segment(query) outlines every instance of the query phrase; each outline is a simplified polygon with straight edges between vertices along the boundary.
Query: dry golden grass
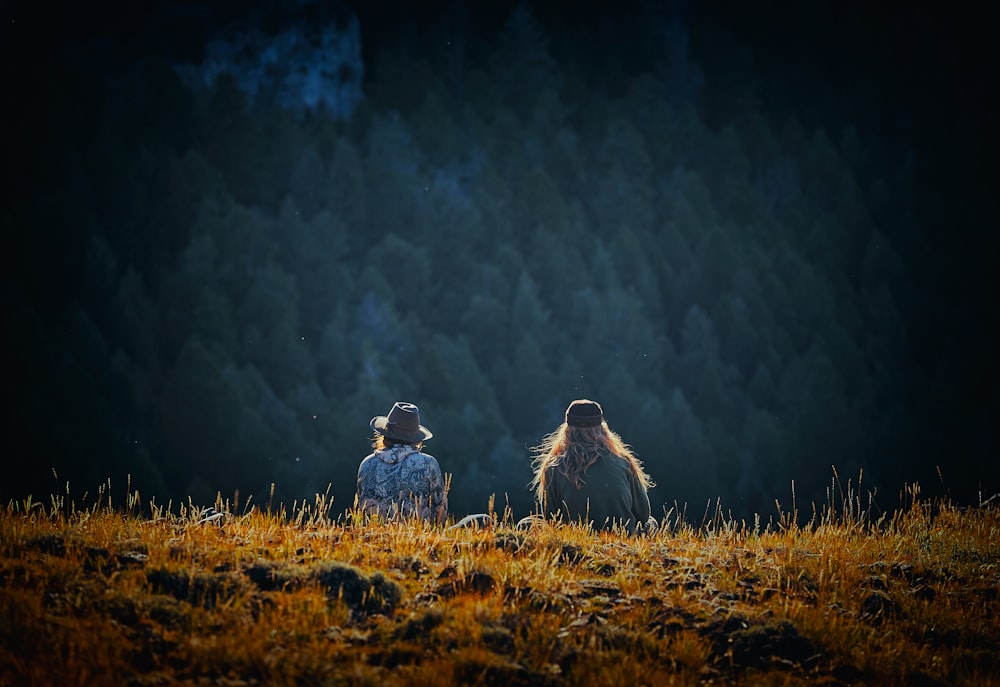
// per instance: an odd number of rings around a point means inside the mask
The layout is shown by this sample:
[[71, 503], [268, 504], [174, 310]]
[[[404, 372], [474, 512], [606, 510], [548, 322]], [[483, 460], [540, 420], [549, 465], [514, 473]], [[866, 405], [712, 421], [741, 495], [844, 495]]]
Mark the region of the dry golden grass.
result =
[[188, 504], [177, 513], [152, 505], [137, 516], [138, 493], [121, 510], [99, 503], [85, 507], [54, 497], [50, 504], [10, 503], [0, 514], [0, 685], [553, 685], [691, 685], [695, 684], [816, 685], [1000, 685], [998, 590], [1000, 583], [1000, 514], [994, 505], [970, 509], [919, 501], [917, 488], [906, 489], [906, 508], [875, 521], [849, 488], [838, 509], [828, 508], [800, 527], [793, 513], [763, 527], [716, 517], [696, 528], [670, 520], [655, 536], [638, 539], [545, 524], [520, 532], [503, 516], [484, 529], [446, 529], [418, 523], [330, 522], [324, 499], [277, 514], [228, 512], [225, 503], [216, 503], [214, 517]]

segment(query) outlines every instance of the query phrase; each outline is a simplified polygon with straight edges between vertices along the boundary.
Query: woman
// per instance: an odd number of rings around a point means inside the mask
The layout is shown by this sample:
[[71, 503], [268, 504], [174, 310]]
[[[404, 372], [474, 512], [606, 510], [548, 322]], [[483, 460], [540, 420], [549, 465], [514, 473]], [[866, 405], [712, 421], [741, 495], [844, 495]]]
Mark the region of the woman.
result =
[[418, 517], [432, 522], [443, 523], [447, 517], [447, 491], [439, 464], [434, 457], [422, 452], [423, 442], [432, 438], [432, 433], [420, 423], [419, 408], [412, 403], [396, 402], [387, 416], [376, 416], [369, 423], [375, 434], [372, 446], [375, 451], [362, 461], [358, 471], [357, 492], [357, 506], [367, 515], [378, 515], [384, 519]]
[[656, 529], [658, 523], [651, 516], [647, 490], [654, 485], [634, 453], [606, 423], [602, 407], [596, 402], [586, 399], [572, 401], [566, 411], [564, 422], [535, 448], [534, 475], [531, 485], [542, 508], [542, 515], [572, 522], [581, 522], [599, 529], [625, 528], [629, 531], [650, 533]]

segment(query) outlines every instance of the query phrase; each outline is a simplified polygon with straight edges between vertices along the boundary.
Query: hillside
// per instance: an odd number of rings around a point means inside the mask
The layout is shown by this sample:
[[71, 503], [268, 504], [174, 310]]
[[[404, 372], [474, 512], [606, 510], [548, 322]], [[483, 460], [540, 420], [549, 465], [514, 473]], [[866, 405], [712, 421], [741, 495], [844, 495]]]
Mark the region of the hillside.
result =
[[[452, 9], [392, 11], [372, 1], [358, 10], [362, 65], [356, 65], [354, 21], [292, 16], [269, 32], [254, 23], [230, 42], [225, 17], [173, 0], [127, 14], [87, 10], [37, 22], [19, 14], [9, 25], [11, 116], [9, 238], [2, 296], [8, 316], [2, 392], [10, 454], [41, 457], [11, 461], [0, 483], [0, 503], [52, 492], [51, 475], [87, 487], [129, 474], [147, 497], [210, 503], [218, 492], [234, 500], [307, 500], [328, 486], [341, 514], [355, 494], [357, 465], [370, 450], [370, 419], [400, 400], [418, 404], [434, 438], [428, 449], [454, 477], [451, 510], [475, 514], [496, 493], [520, 516], [530, 512], [530, 449], [557, 426], [573, 398], [596, 399], [659, 486], [649, 493], [653, 510], [719, 499], [741, 519], [768, 512], [793, 478], [802, 502], [822, 501], [833, 464], [890, 496], [906, 480], [935, 488], [943, 457], [949, 499], [965, 506], [998, 489], [996, 399], [983, 380], [995, 357], [986, 336], [995, 315], [989, 245], [995, 223], [984, 132], [995, 129], [985, 107], [985, 58], [954, 24], [969, 18], [871, 7], [823, 12], [826, 3], [778, 3], [786, 8], [684, 8], [685, 3], [632, 2], [565, 13], [552, 2], [455, 3]], [[287, 107], [285, 95], [310, 80], [306, 62], [363, 94], [349, 117]], [[244, 68], [218, 74], [211, 89], [191, 89], [184, 65], [198, 64], [213, 75], [239, 45], [249, 52]], [[330, 56], [351, 54], [343, 70], [314, 62], [291, 28], [305, 22]]]
[[994, 504], [966, 510], [921, 500], [912, 486], [895, 516], [874, 520], [849, 488], [840, 509], [825, 508], [807, 527], [793, 526], [791, 516], [762, 528], [717, 517], [696, 528], [669, 519], [657, 535], [643, 540], [547, 525], [520, 532], [498, 513], [494, 527], [475, 530], [329, 520], [325, 500], [274, 513], [228, 511], [225, 502], [205, 511], [189, 504], [172, 513], [162, 507], [140, 517], [137, 493], [126, 511], [107, 507], [105, 493], [90, 507], [53, 496], [50, 505], [11, 502], [0, 514], [0, 685], [304, 685], [602, 685], [640, 684], [990, 685], [1000, 680], [997, 588], [1000, 584], [1000, 514]]

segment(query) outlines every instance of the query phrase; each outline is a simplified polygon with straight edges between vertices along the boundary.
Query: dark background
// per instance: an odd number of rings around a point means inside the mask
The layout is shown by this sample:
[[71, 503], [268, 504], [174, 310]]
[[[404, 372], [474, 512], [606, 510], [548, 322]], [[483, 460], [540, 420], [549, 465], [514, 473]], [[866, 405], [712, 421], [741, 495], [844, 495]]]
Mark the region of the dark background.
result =
[[986, 20], [966, 8], [877, 3], [577, 3], [437, 2], [406, 10], [386, 1], [349, 3], [361, 30], [365, 100], [347, 121], [245, 98], [224, 78], [212, 92], [191, 92], [171, 66], [200, 61], [207, 40], [255, 11], [281, 22], [277, 5], [236, 3], [12, 7], [4, 18], [6, 198], [3, 500], [70, 490], [81, 499], [109, 480], [116, 499], [130, 486], [158, 502], [232, 498], [300, 502], [330, 488], [337, 511], [351, 504], [357, 464], [367, 452], [368, 420], [401, 399], [418, 403], [435, 437], [426, 447], [452, 476], [452, 512], [483, 511], [491, 494], [521, 515], [531, 508], [529, 449], [557, 425], [570, 399], [586, 396], [603, 402], [610, 423], [636, 450], [655, 480], [654, 510], [687, 504], [692, 521], [712, 502], [739, 517], [773, 516], [795, 496], [799, 508], [839, 501], [849, 482], [879, 510], [894, 508], [906, 483], [973, 505], [998, 491], [994, 347], [994, 115]]

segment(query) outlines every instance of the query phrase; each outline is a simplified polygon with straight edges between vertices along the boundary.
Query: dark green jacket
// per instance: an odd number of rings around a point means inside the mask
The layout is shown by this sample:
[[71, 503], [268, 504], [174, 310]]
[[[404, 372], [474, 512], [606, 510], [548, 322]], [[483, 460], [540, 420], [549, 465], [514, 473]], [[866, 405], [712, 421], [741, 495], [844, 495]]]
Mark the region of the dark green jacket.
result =
[[588, 467], [582, 479], [583, 483], [578, 490], [560, 470], [558, 466], [550, 467], [546, 473], [544, 513], [546, 517], [560, 516], [563, 521], [573, 522], [582, 521], [591, 523], [596, 529], [610, 529], [617, 525], [625, 525], [633, 531], [637, 524], [645, 526], [651, 514], [648, 494], [626, 460], [605, 451], [592, 466]]

